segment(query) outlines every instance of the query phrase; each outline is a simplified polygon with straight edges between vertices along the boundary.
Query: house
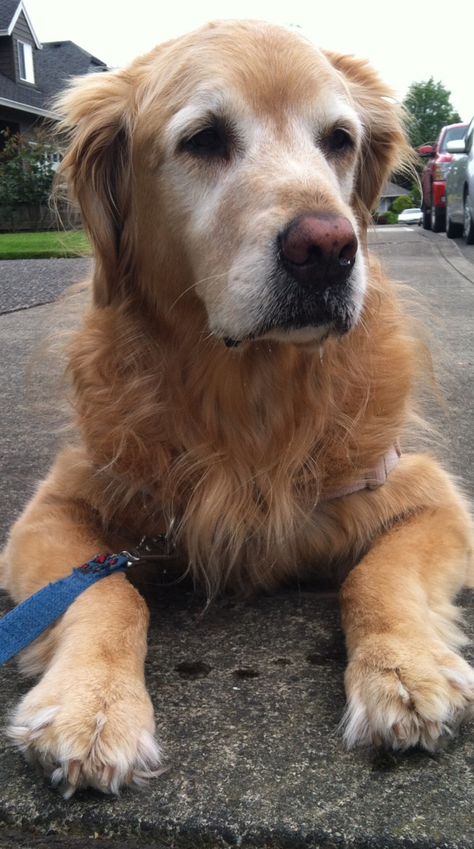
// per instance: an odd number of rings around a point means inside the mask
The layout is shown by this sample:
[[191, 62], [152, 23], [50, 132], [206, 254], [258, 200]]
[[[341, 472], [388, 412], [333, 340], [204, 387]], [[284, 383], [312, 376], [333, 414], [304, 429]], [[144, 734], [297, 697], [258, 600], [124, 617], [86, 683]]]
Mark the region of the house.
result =
[[40, 43], [34, 29], [23, 0], [0, 0], [0, 132], [8, 128], [13, 132], [26, 132], [46, 119], [55, 119], [52, 104], [53, 96], [60, 91], [71, 76], [107, 71], [107, 65], [71, 41]]
[[383, 214], [389, 210], [394, 200], [401, 196], [406, 196], [410, 194], [410, 190], [404, 188], [392, 182], [388, 182], [384, 188], [380, 200], [379, 206], [377, 210], [378, 214]]

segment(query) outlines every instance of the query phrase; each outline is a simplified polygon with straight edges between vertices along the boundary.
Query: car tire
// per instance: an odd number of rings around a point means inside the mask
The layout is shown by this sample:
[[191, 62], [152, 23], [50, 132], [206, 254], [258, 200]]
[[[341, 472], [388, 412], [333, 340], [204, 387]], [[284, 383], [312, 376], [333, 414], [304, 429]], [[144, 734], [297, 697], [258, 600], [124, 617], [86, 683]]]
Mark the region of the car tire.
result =
[[474, 225], [473, 214], [469, 197], [469, 194], [466, 194], [464, 201], [464, 216], [463, 233], [463, 237], [465, 241], [468, 245], [474, 244]]
[[424, 208], [423, 211], [422, 225], [423, 229], [428, 230], [432, 229], [431, 228], [431, 213], [429, 209]]
[[449, 210], [447, 206], [446, 211], [446, 234], [449, 239], [453, 239], [458, 237], [462, 235], [463, 225], [456, 223], [452, 222], [449, 214]]
[[445, 230], [446, 223], [446, 219], [445, 210], [432, 206], [431, 209], [431, 227], [432, 231], [436, 233], [441, 232]]

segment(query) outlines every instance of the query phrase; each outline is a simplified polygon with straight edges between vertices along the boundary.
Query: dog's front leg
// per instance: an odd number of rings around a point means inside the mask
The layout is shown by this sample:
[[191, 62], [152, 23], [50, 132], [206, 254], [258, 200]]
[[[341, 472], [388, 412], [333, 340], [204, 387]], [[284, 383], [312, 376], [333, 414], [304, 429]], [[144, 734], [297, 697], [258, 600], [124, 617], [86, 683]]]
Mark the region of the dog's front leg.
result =
[[[159, 750], [154, 738], [154, 720], [152, 706], [144, 680], [148, 612], [145, 602], [123, 574], [115, 574], [93, 585], [77, 598], [59, 622], [22, 654], [21, 663], [26, 671], [43, 674], [40, 680], [21, 700], [12, 717], [9, 735], [29, 759], [38, 761], [67, 797], [79, 787], [92, 786], [106, 792], [117, 792], [121, 785], [141, 782], [155, 771], [159, 763]], [[87, 521], [83, 507], [64, 497], [52, 475], [13, 529], [5, 554], [4, 586], [16, 600], [20, 601], [49, 582], [56, 580], [104, 548], [104, 544]]]
[[350, 746], [374, 743], [402, 749], [417, 745], [433, 751], [442, 736], [452, 732], [474, 700], [474, 672], [456, 651], [465, 641], [456, 624], [457, 612], [451, 601], [465, 583], [467, 566], [470, 556], [470, 534], [468, 520], [457, 504], [426, 510], [396, 526], [379, 540], [346, 580], [342, 588], [342, 618], [345, 631], [349, 662], [346, 675], [347, 708], [343, 724], [346, 743]]

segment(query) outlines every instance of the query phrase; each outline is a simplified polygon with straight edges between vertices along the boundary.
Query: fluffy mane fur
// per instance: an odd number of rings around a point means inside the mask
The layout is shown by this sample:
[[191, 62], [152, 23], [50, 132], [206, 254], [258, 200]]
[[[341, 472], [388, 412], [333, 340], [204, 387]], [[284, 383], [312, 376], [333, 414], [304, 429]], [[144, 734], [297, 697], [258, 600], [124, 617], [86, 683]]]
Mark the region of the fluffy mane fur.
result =
[[262, 566], [252, 583], [272, 584], [271, 569], [278, 559], [278, 576], [313, 549], [306, 537], [314, 535], [314, 512], [319, 501], [369, 471], [400, 436], [409, 418], [419, 345], [376, 261], [372, 261], [370, 291], [359, 327], [345, 339], [326, 342], [324, 352], [303, 350], [282, 343], [262, 342], [237, 353], [204, 336], [198, 316], [191, 313], [175, 322], [161, 320], [160, 331], [129, 303], [91, 310], [72, 345], [70, 361], [77, 425], [100, 482], [98, 508], [104, 523], [129, 526], [136, 512], [137, 531], [145, 525], [153, 529], [175, 515], [179, 542], [195, 569], [214, 592], [228, 578], [248, 581], [248, 577], [237, 573], [249, 560]]

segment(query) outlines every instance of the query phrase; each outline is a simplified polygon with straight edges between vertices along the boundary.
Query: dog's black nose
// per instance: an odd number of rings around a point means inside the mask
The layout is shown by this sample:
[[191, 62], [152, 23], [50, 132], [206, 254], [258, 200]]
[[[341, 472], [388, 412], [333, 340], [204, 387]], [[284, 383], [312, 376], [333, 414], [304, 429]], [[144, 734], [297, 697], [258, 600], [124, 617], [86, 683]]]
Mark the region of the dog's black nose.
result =
[[279, 248], [281, 261], [286, 269], [298, 283], [317, 286], [322, 286], [343, 284], [349, 276], [355, 261], [358, 245], [358, 241], [351, 223], [346, 217], [336, 215], [311, 213], [301, 216], [293, 220], [279, 236]]

